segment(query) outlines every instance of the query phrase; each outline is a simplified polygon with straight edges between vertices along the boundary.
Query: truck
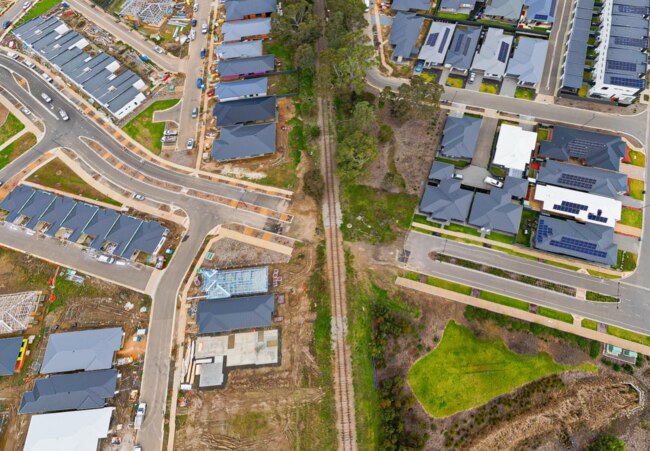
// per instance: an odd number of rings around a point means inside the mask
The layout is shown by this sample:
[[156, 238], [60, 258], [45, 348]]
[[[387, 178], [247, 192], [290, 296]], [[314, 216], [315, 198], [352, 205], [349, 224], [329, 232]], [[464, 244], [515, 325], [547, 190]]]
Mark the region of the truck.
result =
[[145, 416], [146, 410], [146, 403], [142, 402], [138, 404], [138, 406], [135, 418], [134, 419], [134, 429], [138, 430], [141, 429], [143, 421]]

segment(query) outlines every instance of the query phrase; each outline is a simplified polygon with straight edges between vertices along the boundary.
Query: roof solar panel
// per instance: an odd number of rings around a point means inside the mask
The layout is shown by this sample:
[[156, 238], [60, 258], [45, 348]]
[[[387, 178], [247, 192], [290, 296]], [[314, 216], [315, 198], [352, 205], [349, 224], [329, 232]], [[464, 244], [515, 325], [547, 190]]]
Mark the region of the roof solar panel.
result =
[[589, 190], [596, 184], [597, 180], [592, 178], [563, 173], [558, 179], [558, 183], [573, 187], [586, 189]]
[[534, 17], [534, 19], [539, 20], [544, 20], [544, 21], [548, 19], [548, 15], [540, 14], [536, 14]]
[[431, 33], [427, 38], [426, 45], [431, 47], [435, 46], [435, 44], [439, 35], [439, 33]]
[[620, 77], [611, 77], [611, 83], [617, 85], [627, 87], [632, 87], [642, 89], [645, 85], [644, 79], [639, 79]]
[[636, 70], [636, 65], [637, 64], [628, 62], [613, 60], [607, 60], [607, 68], [613, 70], [619, 70], [631, 72], [635, 72]]
[[644, 15], [650, 14], [650, 8], [645, 6], [624, 5], [618, 4], [620, 5], [616, 5], [618, 10], [618, 12], [625, 13]]
[[586, 158], [589, 154], [593, 152], [604, 151], [606, 146], [604, 144], [589, 140], [576, 138], [571, 141], [567, 146], [570, 156], [576, 158]]
[[647, 38], [633, 38], [629, 37], [615, 36], [614, 41], [615, 45], [626, 46], [645, 48], [648, 46], [647, 42]]
[[466, 39], [465, 47], [463, 51], [463, 55], [466, 56], [467, 56], [468, 51], [471, 43], [471, 39], [467, 38], [469, 39]]
[[555, 13], [557, 0], [552, 0], [549, 10], [549, 14], [552, 16], [554, 16]]
[[438, 50], [438, 53], [442, 53], [444, 49], [444, 47], [447, 41], [451, 30], [450, 28], [446, 28]]
[[509, 48], [510, 48], [509, 44], [505, 42], [501, 42], [498, 57], [498, 61], [505, 63], [509, 52]]

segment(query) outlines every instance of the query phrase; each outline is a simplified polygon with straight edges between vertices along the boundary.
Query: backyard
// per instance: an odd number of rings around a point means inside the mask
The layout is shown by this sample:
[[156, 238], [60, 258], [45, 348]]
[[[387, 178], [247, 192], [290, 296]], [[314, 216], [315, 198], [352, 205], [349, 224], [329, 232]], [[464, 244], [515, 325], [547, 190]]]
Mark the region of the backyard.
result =
[[632, 199], [643, 200], [644, 196], [644, 190], [645, 188], [643, 180], [633, 179], [629, 179], [629, 194]]
[[571, 366], [557, 364], [547, 353], [539, 353], [535, 355], [522, 355], [512, 352], [502, 340], [483, 341], [476, 337], [471, 330], [452, 321], [448, 323], [441, 341], [437, 348], [418, 361], [409, 369], [408, 380], [416, 397], [429, 415], [438, 418], [446, 417], [465, 410], [484, 404], [492, 399], [545, 376], [575, 369], [585, 371], [597, 371], [594, 365]]
[[637, 228], [641, 228], [643, 220], [643, 214], [642, 210], [638, 210], [630, 208], [624, 207], [621, 213], [621, 219], [620, 221], [622, 224]]
[[498, 92], [498, 88], [497, 84], [484, 82], [485, 83], [481, 83], [480, 88], [480, 92], [493, 94], [497, 94]]
[[465, 79], [458, 77], [453, 76], [449, 76], [446, 81], [444, 85], [455, 88], [464, 88], [465, 84]]
[[539, 217], [539, 212], [532, 210], [527, 209], [523, 209], [522, 216], [518, 233], [516, 239], [516, 243], [521, 244], [527, 247], [530, 247], [531, 234], [532, 234], [534, 225], [536, 224]]
[[[645, 167], [645, 154], [641, 152], [632, 150], [630, 150], [628, 154], [629, 155], [629, 163], [633, 165], [641, 167]], [[625, 162], [628, 162], [626, 158]]]
[[535, 96], [535, 91], [531, 89], [529, 89], [518, 87], [515, 92], [515, 98], [518, 98], [530, 100], [534, 100]]
[[21, 20], [20, 23], [24, 23], [30, 20], [43, 14], [62, 2], [59, 0], [42, 0], [34, 3], [34, 4]]
[[157, 155], [161, 153], [162, 145], [161, 139], [163, 135], [166, 126], [165, 122], [152, 122], [154, 112], [169, 109], [178, 103], [180, 99], [168, 99], [154, 102], [123, 127], [123, 130], [132, 138], [144, 146], [153, 153]]

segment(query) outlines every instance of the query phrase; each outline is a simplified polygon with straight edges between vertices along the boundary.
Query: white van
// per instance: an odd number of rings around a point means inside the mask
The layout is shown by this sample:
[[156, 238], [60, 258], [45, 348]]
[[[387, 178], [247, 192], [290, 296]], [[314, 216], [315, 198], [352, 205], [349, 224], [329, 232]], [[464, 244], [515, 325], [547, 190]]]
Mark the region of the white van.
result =
[[41, 98], [47, 103], [51, 103], [52, 101], [51, 97], [45, 93], [41, 93]]
[[107, 255], [100, 255], [97, 260], [102, 263], [112, 264], [115, 260], [114, 258]]
[[484, 183], [498, 188], [502, 188], [504, 183], [494, 178], [488, 176], [484, 179]]

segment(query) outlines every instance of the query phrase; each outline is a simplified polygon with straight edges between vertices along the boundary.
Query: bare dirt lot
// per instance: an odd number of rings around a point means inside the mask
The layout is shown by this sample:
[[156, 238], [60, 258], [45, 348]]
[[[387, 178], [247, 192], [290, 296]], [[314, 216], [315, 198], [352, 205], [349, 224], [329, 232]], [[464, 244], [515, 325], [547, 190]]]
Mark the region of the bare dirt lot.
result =
[[[26, 255], [2, 249], [0, 253], [0, 294], [34, 290], [42, 290], [46, 300], [39, 309], [35, 322], [21, 335], [27, 337], [34, 334], [34, 342], [28, 346], [29, 354], [21, 372], [0, 380], [0, 409], [8, 412], [8, 422], [0, 437], [0, 449], [20, 449], [25, 438], [29, 422], [30, 415], [17, 415], [17, 409], [23, 392], [32, 389], [34, 380], [38, 378], [38, 371], [44, 353], [48, 335], [53, 332], [57, 332], [105, 327], [122, 327], [126, 333], [124, 349], [118, 353], [117, 358], [131, 357], [134, 362], [118, 367], [121, 375], [118, 385], [119, 393], [110, 404], [117, 407], [113, 425], [121, 424], [125, 426], [121, 431], [113, 435], [127, 444], [132, 443], [132, 430], [128, 425], [132, 418], [132, 409], [136, 399], [129, 399], [131, 390], [139, 388], [141, 369], [146, 341], [132, 342], [137, 328], [148, 328], [150, 299], [146, 296], [93, 278], [85, 277], [82, 286], [66, 280], [67, 271], [60, 269], [56, 278], [57, 270], [55, 266]], [[52, 292], [55, 296], [54, 300], [47, 299]], [[54, 290], [50, 288], [51, 279], [55, 284]], [[141, 307], [146, 307], [146, 311], [140, 312]]]

